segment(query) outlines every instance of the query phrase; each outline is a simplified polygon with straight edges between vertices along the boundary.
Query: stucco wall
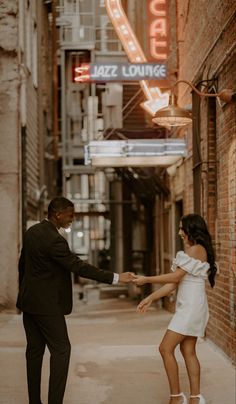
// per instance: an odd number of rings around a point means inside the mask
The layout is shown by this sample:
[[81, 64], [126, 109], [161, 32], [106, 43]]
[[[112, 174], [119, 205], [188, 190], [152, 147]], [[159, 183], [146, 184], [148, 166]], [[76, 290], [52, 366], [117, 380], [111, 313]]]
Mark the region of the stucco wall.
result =
[[17, 1], [10, 1], [0, 2], [0, 109], [0, 207], [1, 215], [0, 238], [0, 308], [14, 308], [17, 288], [17, 268], [19, 241], [20, 201], [20, 191], [19, 186], [20, 182], [19, 169], [20, 165], [19, 158], [20, 145], [19, 144], [18, 111], [19, 101], [19, 80], [17, 54], [17, 34], [18, 30], [17, 9]]

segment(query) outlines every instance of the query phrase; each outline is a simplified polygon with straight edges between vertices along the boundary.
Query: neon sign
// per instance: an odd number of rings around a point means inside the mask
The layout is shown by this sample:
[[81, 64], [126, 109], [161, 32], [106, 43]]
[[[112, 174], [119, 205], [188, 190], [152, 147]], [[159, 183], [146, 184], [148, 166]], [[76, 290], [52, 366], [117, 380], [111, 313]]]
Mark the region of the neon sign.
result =
[[[133, 63], [146, 63], [147, 59], [144, 54], [140, 45], [132, 29], [125, 13], [123, 9], [121, 4], [121, 0], [105, 0], [106, 9], [115, 30], [122, 44], [130, 62]], [[140, 105], [150, 114], [154, 116], [156, 112], [160, 109], [169, 106], [169, 93], [162, 93], [158, 87], [150, 87], [149, 82], [145, 80], [141, 80], [140, 85], [144, 93], [147, 100]]]
[[168, 21], [167, 17], [168, 13], [168, 4], [167, 0], [150, 0], [147, 4], [148, 26], [149, 26], [148, 43], [149, 55], [148, 59], [152, 61], [156, 60], [161, 61], [167, 60], [168, 56], [168, 44], [169, 40], [168, 29]]
[[74, 68], [74, 72], [78, 74], [77, 75], [73, 75], [73, 81], [78, 82], [83, 82], [90, 81], [90, 74], [89, 69], [90, 71], [90, 65], [88, 64], [82, 64], [81, 66], [77, 67]]
[[149, 80], [162, 80], [166, 78], [166, 64], [154, 64], [150, 63], [138, 64], [104, 63], [99, 63], [95, 64], [86, 64], [75, 68], [75, 72], [78, 74], [75, 76], [74, 81], [79, 82], [91, 82], [132, 81], [139, 81], [144, 79]]

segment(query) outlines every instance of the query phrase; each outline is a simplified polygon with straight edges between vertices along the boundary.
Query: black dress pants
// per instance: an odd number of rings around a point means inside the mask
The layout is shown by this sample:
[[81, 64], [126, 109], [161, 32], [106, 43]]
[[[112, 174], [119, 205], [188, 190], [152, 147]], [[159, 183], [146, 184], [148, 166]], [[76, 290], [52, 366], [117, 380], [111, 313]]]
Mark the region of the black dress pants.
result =
[[50, 373], [48, 397], [48, 404], [62, 404], [64, 395], [68, 372], [71, 347], [67, 332], [67, 328], [64, 315], [37, 315], [23, 312], [23, 322], [25, 330], [27, 342], [26, 353], [27, 375], [29, 402], [29, 404], [41, 404], [41, 400], [40, 396], [41, 390], [41, 375], [43, 358], [46, 345], [50, 352]]

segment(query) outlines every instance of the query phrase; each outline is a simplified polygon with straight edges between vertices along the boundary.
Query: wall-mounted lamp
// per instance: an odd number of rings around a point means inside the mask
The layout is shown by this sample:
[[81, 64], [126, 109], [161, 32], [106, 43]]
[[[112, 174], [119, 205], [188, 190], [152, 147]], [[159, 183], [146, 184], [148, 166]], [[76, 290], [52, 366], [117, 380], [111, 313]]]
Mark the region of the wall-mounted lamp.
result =
[[[175, 95], [172, 91], [171, 98], [171, 102], [169, 106], [160, 110], [156, 112], [154, 118], [151, 120], [155, 123], [162, 126], [183, 126], [188, 124], [192, 122], [192, 117], [190, 112], [183, 108], [178, 107], [175, 101]], [[172, 86], [172, 90], [178, 83], [184, 83], [190, 86], [199, 96], [210, 97], [217, 97], [221, 100], [227, 103], [231, 101], [234, 94], [234, 91], [230, 89], [225, 89], [218, 93], [209, 93], [201, 92], [190, 82], [186, 80], [179, 80]]]

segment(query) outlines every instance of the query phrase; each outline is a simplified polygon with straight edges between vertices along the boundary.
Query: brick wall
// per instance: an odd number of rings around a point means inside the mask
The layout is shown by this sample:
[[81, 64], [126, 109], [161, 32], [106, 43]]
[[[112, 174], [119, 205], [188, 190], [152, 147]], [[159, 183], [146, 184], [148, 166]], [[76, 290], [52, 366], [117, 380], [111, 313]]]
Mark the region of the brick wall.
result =
[[[201, 166], [200, 205], [201, 213], [207, 221], [214, 243], [219, 271], [216, 278], [216, 285], [214, 290], [207, 286], [210, 310], [210, 320], [207, 329], [207, 336], [223, 350], [231, 359], [235, 361], [235, 322], [236, 232], [235, 222], [236, 216], [236, 113], [235, 100], [228, 104], [220, 104], [217, 99], [201, 98], [200, 107], [200, 130]], [[209, 91], [213, 91], [213, 83], [219, 91], [225, 88], [236, 89], [236, 52], [235, 43], [236, 39], [235, 20], [236, 5], [234, 0], [223, 1], [213, 0], [209, 2], [191, 2], [180, 0], [178, 4], [179, 50], [179, 78], [190, 80], [196, 84], [200, 81], [204, 82], [201, 89], [205, 88]], [[185, 173], [184, 214], [192, 210], [191, 189], [193, 182], [192, 170], [193, 164], [191, 155], [185, 163]], [[191, 100], [190, 88], [184, 85], [179, 85], [179, 103], [183, 105], [188, 104]], [[191, 136], [190, 130], [187, 136]]]

